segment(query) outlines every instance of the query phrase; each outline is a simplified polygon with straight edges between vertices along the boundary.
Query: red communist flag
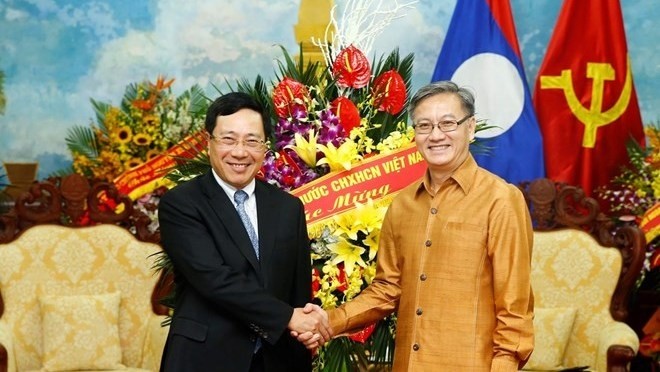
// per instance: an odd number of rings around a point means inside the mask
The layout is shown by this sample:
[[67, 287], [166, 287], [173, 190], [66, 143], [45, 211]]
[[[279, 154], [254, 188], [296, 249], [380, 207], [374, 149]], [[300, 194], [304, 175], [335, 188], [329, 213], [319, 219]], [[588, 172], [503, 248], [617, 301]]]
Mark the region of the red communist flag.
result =
[[542, 134], [544, 145], [547, 177], [559, 181], [581, 186], [589, 196], [597, 186], [605, 185], [621, 171], [621, 167], [627, 164], [626, 142], [632, 139], [643, 145], [644, 141], [643, 127], [632, 76], [630, 59], [628, 55], [621, 8], [617, 0], [597, 1], [565, 0], [535, 85], [534, 102]]

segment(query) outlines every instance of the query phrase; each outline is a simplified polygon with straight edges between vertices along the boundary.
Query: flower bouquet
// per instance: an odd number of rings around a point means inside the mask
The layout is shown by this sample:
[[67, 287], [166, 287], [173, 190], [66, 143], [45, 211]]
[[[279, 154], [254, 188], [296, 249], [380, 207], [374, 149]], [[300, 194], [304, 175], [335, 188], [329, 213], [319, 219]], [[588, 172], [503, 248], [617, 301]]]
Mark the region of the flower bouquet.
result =
[[[407, 125], [407, 113], [405, 109], [409, 88], [413, 56], [400, 57], [397, 50], [375, 63], [369, 63], [365, 55], [356, 47], [352, 45], [341, 50], [330, 68], [324, 68], [317, 63], [305, 65], [303, 55], [296, 64], [286, 50], [282, 49], [284, 62], [279, 63], [279, 70], [270, 90], [259, 75], [253, 84], [244, 79], [229, 89], [249, 93], [270, 111], [274, 122], [273, 138], [269, 139], [269, 149], [258, 177], [287, 191], [291, 191], [333, 172], [349, 170], [358, 162], [373, 155], [390, 152], [410, 144], [414, 137], [413, 129]], [[364, 203], [356, 202], [353, 209], [336, 216], [325, 224], [322, 230], [311, 230], [313, 269], [313, 299], [325, 309], [333, 308], [352, 298], [368, 285], [374, 277], [380, 228], [386, 209], [386, 202], [369, 199]], [[351, 370], [358, 364], [377, 363], [391, 363], [394, 337], [394, 317], [390, 317], [349, 338], [341, 338], [330, 342], [320, 350], [315, 361], [316, 370], [330, 371]], [[176, 183], [180, 183], [206, 171], [209, 167], [207, 155], [203, 149], [194, 159], [181, 159], [178, 165], [167, 177]], [[167, 258], [161, 257], [161, 268], [169, 270]]]
[[[657, 293], [660, 289], [660, 228], [658, 222], [660, 207], [660, 123], [645, 125], [644, 130], [647, 141], [647, 147], [642, 147], [635, 141], [629, 141], [627, 145], [630, 166], [622, 169], [621, 173], [611, 181], [612, 185], [608, 187], [603, 187], [597, 190], [597, 195], [609, 205], [611, 210], [615, 212], [621, 222], [637, 224], [644, 231], [647, 243], [646, 250], [646, 257], [642, 271], [635, 284], [635, 292], [653, 292]], [[656, 361], [660, 360], [660, 333], [654, 333], [645, 336], [641, 341], [640, 353], [651, 357]], [[638, 301], [637, 296], [633, 296], [633, 301]]]
[[597, 190], [597, 195], [610, 205], [610, 209], [617, 214], [623, 216], [632, 216], [639, 218], [650, 208], [660, 200], [660, 124], [650, 124], [643, 127], [648, 143], [647, 147], [642, 147], [635, 141], [628, 141], [627, 147], [630, 163], [630, 167], [623, 168], [621, 173], [612, 180], [612, 185], [608, 187], [602, 187]]
[[[90, 127], [75, 126], [68, 131], [66, 139], [67, 146], [73, 157], [73, 171], [90, 179], [103, 180], [110, 182], [119, 175], [159, 155], [182, 140], [188, 133], [196, 132], [203, 128], [204, 116], [208, 103], [201, 88], [197, 84], [176, 98], [170, 89], [175, 79], [168, 80], [159, 76], [155, 83], [146, 81], [127, 86], [120, 106], [114, 106], [107, 103], [91, 100], [96, 114], [97, 124]], [[59, 172], [63, 174], [71, 173], [71, 169]]]
[[[350, 171], [354, 165], [372, 156], [390, 152], [411, 144], [415, 133], [407, 123], [407, 103], [412, 71], [413, 54], [402, 57], [396, 49], [386, 56], [370, 62], [364, 45], [370, 45], [375, 32], [362, 31], [351, 34], [370, 37], [348, 42], [346, 37], [335, 35], [332, 44], [316, 41], [325, 56], [325, 63], [306, 63], [301, 50], [296, 62], [282, 46], [283, 57], [277, 63], [274, 81], [268, 84], [258, 75], [253, 83], [244, 78], [228, 89], [250, 94], [270, 112], [273, 129], [264, 163], [258, 178], [291, 192], [322, 177], [342, 171]], [[380, 227], [389, 201], [368, 199], [361, 203], [356, 201], [353, 208], [325, 221], [322, 229], [311, 229], [313, 294], [314, 301], [326, 309], [333, 308], [354, 297], [369, 284], [374, 277]], [[394, 347], [394, 315], [350, 337], [333, 340], [320, 349], [315, 360], [315, 370], [330, 371], [353, 370], [359, 365], [375, 363], [390, 364]], [[176, 184], [209, 170], [208, 155], [202, 149], [194, 159], [182, 159], [167, 177]], [[373, 12], [371, 28], [381, 29], [395, 17], [396, 12], [409, 4], [384, 12]], [[159, 262], [161, 269], [170, 271], [169, 260], [164, 255]], [[347, 24], [355, 25], [363, 23], [345, 18]], [[364, 7], [360, 2], [349, 2], [348, 6]], [[359, 14], [354, 8], [345, 14]], [[337, 30], [346, 29], [335, 24]]]

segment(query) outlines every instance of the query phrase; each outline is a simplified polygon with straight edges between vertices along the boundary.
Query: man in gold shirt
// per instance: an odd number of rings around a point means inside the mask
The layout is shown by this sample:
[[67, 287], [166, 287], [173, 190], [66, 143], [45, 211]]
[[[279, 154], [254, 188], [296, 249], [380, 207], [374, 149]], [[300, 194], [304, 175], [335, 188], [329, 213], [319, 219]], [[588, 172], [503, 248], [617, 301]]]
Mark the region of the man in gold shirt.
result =
[[530, 283], [530, 265], [533, 239], [531, 221], [523, 195], [517, 188], [478, 166], [469, 151], [469, 144], [475, 137], [474, 97], [469, 91], [449, 81], [431, 83], [420, 89], [410, 101], [409, 110], [415, 130], [415, 142], [428, 167], [425, 176], [400, 192], [389, 207], [381, 232], [376, 276], [371, 285], [351, 301], [329, 312], [330, 323], [335, 335], [347, 335], [396, 311], [398, 319], [393, 371], [517, 371], [528, 360], [533, 348], [533, 296]]

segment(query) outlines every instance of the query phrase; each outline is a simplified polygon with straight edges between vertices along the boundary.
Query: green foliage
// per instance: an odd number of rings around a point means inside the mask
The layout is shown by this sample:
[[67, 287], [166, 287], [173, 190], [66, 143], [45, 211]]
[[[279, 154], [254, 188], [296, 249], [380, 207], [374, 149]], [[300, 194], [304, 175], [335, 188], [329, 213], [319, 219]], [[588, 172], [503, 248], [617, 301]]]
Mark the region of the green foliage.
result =
[[660, 199], [660, 123], [651, 123], [644, 126], [647, 142], [647, 146], [642, 146], [632, 137], [626, 142], [629, 164], [621, 168], [621, 173], [611, 180], [611, 184], [596, 189], [597, 196], [609, 204], [611, 211], [619, 215], [632, 215], [640, 217], [651, 207], [657, 203]]
[[74, 126], [67, 131], [67, 136], [65, 140], [68, 148], [72, 153], [82, 154], [90, 158], [97, 158], [99, 153], [98, 147], [99, 148], [96, 136], [91, 127]]
[[[151, 256], [155, 257], [154, 263], [151, 269], [156, 272], [165, 274], [160, 276], [160, 278], [173, 278], [173, 266], [169, 257], [169, 256], [162, 250], [151, 255]], [[163, 305], [173, 309], [175, 306], [175, 291], [172, 291], [164, 297], [160, 299], [160, 303]], [[171, 325], [171, 316], [167, 316], [161, 323], [161, 326], [165, 327]]]
[[108, 111], [113, 107], [110, 103], [100, 102], [90, 98], [90, 101], [93, 107], [96, 116], [96, 120], [103, 134], [107, 136], [108, 132], [107, 128], [104, 123], [105, 123], [105, 118]]
[[396, 316], [393, 315], [378, 323], [372, 335], [367, 341], [367, 349], [371, 351], [370, 361], [378, 365], [387, 364], [391, 364], [393, 359], [393, 355], [395, 343], [395, 339], [394, 336], [396, 328]]
[[314, 361], [314, 370], [328, 372], [352, 372], [356, 370], [356, 366], [360, 365], [365, 366], [368, 364], [367, 358], [365, 357], [366, 353], [363, 345], [358, 343], [354, 343], [346, 337], [340, 337], [329, 342], [320, 353], [318, 357]]
[[180, 106], [184, 105], [184, 100], [189, 99], [189, 111], [193, 117], [204, 117], [207, 109], [209, 105], [210, 100], [205, 94], [203, 89], [198, 85], [193, 85], [190, 89], [186, 91], [176, 99], [176, 105]]

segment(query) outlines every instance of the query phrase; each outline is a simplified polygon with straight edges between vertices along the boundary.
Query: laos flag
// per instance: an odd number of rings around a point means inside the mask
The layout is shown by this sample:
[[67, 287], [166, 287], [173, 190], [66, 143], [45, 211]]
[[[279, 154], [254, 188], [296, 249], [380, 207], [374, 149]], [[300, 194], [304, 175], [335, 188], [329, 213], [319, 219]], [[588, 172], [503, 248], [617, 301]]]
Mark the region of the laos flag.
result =
[[493, 128], [480, 131], [476, 135], [488, 151], [475, 153], [475, 158], [478, 164], [514, 184], [545, 176], [542, 141], [523, 67], [509, 1], [505, 0], [458, 0], [431, 81], [451, 80], [474, 93], [477, 120], [484, 120]]

